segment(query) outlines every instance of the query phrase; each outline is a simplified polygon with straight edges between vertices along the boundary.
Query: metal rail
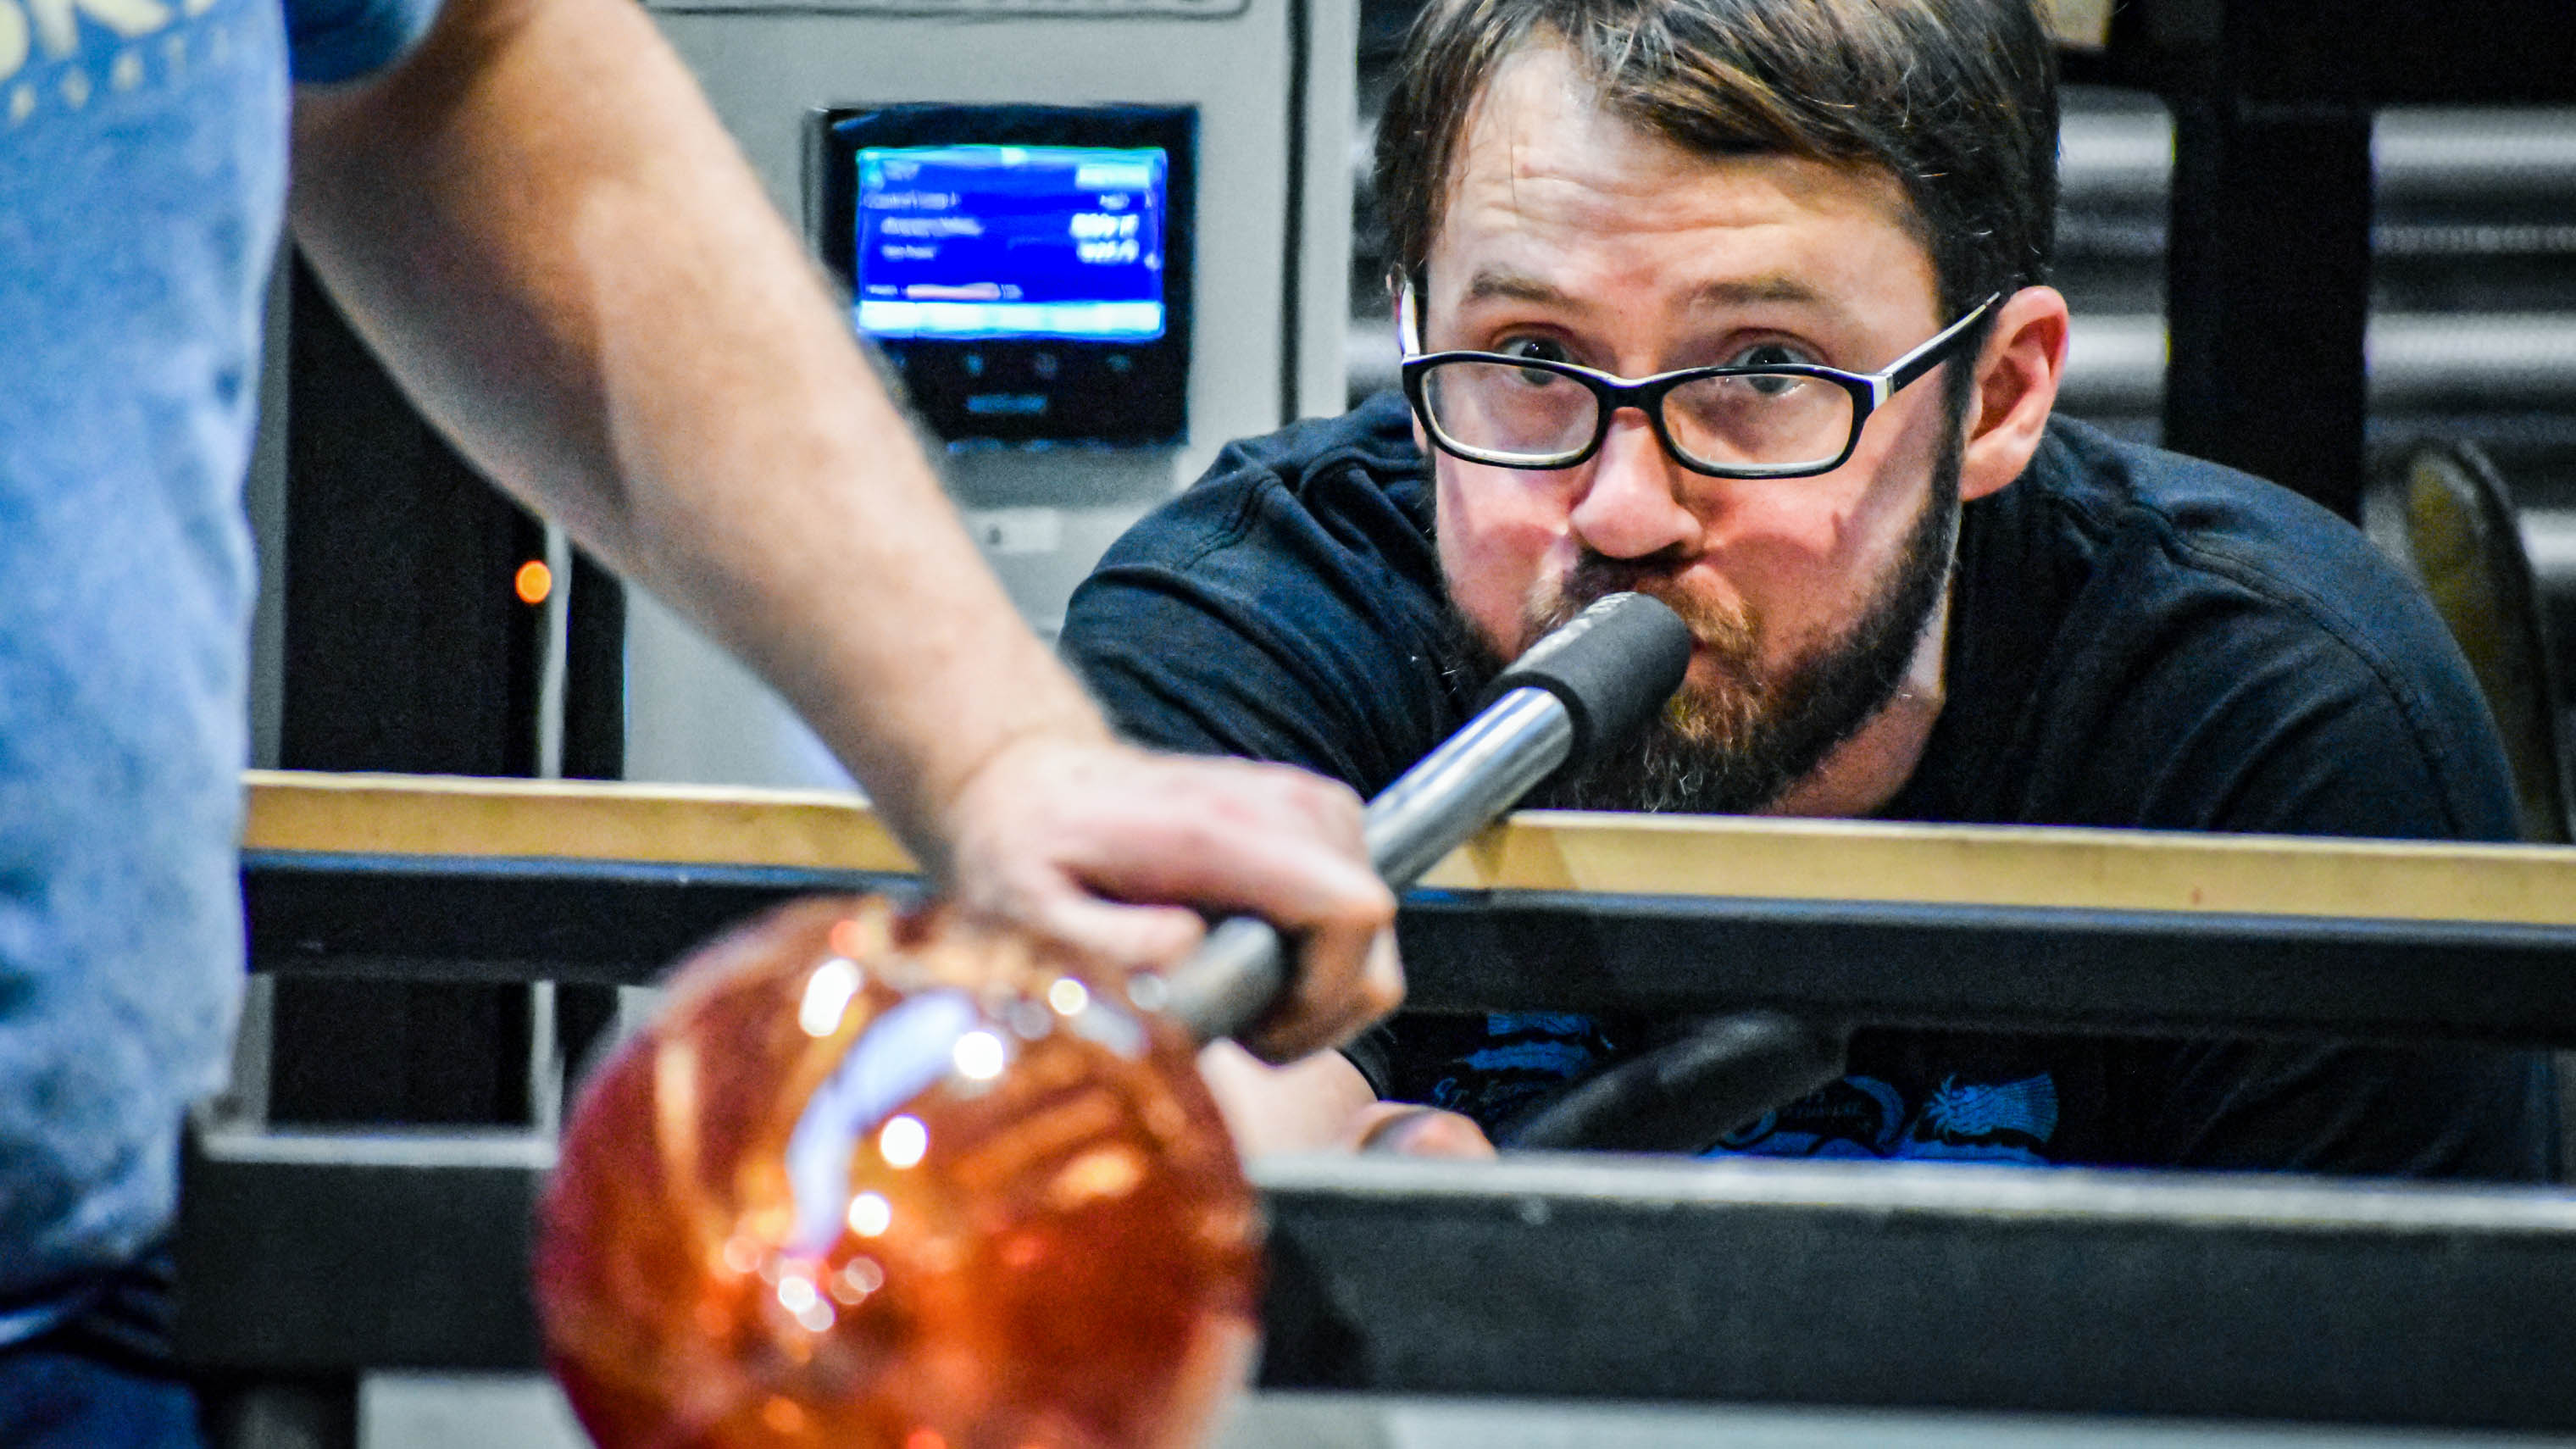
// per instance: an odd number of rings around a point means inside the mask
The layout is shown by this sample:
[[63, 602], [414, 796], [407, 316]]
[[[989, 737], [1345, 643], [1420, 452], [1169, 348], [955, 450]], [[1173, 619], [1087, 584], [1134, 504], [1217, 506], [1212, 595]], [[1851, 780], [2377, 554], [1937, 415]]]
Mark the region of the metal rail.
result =
[[[2576, 1200], [2554, 1193], [2057, 1170], [1529, 1156], [1482, 1165], [1351, 1158], [1270, 1161], [1255, 1168], [1273, 1230], [1263, 1387], [1276, 1389], [2197, 1416], [2510, 1429], [2576, 1428]], [[213, 1133], [190, 1153], [181, 1241], [183, 1350], [199, 1368], [250, 1374], [322, 1374], [368, 1367], [530, 1369], [539, 1361], [525, 1276], [529, 1205], [553, 1149], [541, 1139], [309, 1138], [289, 1142]]]
[[[2470, 1041], [2576, 1048], [2576, 924], [2401, 919], [1507, 889], [1413, 891], [1397, 923], [1414, 1007], [1436, 1011], [1637, 1009], [1708, 1014], [1759, 1006], [1850, 1024]], [[687, 949], [746, 915], [799, 893], [913, 888], [909, 876], [792, 868], [259, 852], [243, 862], [253, 969], [440, 980], [649, 982]]]

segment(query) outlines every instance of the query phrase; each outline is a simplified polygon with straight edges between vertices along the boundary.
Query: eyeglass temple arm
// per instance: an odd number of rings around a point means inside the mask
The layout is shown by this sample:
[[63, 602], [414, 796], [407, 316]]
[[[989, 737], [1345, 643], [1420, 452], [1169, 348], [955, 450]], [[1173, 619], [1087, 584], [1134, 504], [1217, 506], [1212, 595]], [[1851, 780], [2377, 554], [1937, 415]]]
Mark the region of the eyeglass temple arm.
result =
[[1950, 325], [1898, 360], [1879, 375], [1874, 403], [1883, 404], [1887, 399], [1943, 362], [1961, 337], [1976, 326], [2003, 298], [2004, 293], [1999, 292], [1989, 296]]
[[1413, 277], [1407, 276], [1401, 280], [1397, 302], [1399, 357], [1409, 357], [1424, 351], [1421, 338], [1416, 287]]

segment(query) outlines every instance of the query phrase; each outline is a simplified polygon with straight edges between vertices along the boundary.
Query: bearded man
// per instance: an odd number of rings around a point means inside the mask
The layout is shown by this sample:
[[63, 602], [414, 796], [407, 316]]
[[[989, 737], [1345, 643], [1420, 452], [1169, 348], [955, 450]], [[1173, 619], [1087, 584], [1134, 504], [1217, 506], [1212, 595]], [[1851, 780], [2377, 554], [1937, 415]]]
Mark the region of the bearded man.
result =
[[[1298, 763], [1373, 793], [1461, 722], [1495, 668], [1591, 598], [1626, 587], [1657, 594], [1691, 622], [1699, 645], [1670, 718], [1629, 756], [1559, 788], [1557, 803], [1603, 808], [2456, 839], [2510, 839], [2515, 817], [2492, 723], [2439, 620], [2353, 529], [2286, 490], [2050, 417], [2067, 350], [2067, 303], [2045, 284], [2056, 196], [2054, 56], [2026, 0], [1433, 0], [1415, 27], [1378, 137], [1378, 190], [1389, 217], [1405, 392], [1226, 450], [1208, 477], [1124, 538], [1072, 601], [1065, 648], [1125, 728], [1152, 744]], [[2529, 1055], [1878, 1030], [1854, 1038], [1849, 1077], [1729, 1139], [1724, 1151], [2541, 1178], [2554, 1170], [2548, 1070]], [[1674, 1023], [1525, 1015], [1401, 1018], [1348, 1049], [1276, 1073], [1218, 1060], [1210, 1069], [1254, 1148], [1358, 1140], [1467, 1152], [1576, 1078], [1651, 1044]]]

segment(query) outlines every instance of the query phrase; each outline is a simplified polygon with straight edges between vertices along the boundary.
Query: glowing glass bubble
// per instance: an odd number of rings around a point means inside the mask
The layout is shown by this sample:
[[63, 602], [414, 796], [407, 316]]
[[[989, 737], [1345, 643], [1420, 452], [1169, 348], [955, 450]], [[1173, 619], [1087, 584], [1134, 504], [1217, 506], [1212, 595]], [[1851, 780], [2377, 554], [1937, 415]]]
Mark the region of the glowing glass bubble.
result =
[[584, 1425], [605, 1449], [845, 1446], [1100, 1449], [1195, 1444], [1248, 1358], [1257, 1319], [1259, 1224], [1254, 1202], [1182, 1033], [1111, 1007], [1119, 992], [1059, 990], [1081, 966], [1063, 953], [932, 913], [906, 917], [877, 899], [796, 902], [702, 951], [675, 974], [662, 1013], [595, 1073], [567, 1130], [559, 1167], [541, 1207], [536, 1283], [550, 1359]]

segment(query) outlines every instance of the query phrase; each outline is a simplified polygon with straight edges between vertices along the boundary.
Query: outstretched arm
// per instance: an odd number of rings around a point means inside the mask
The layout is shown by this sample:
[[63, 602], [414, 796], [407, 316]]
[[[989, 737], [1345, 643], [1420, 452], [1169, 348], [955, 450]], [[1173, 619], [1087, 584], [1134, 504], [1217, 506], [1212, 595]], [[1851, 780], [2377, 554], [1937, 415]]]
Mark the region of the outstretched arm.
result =
[[1282, 1054], [1319, 1045], [1393, 1002], [1392, 955], [1368, 949], [1393, 907], [1360, 855], [1358, 803], [1345, 789], [1293, 772], [1151, 758], [1118, 745], [1073, 679], [1018, 621], [959, 526], [907, 427], [858, 350], [840, 311], [671, 50], [632, 0], [449, 0], [421, 48], [378, 79], [298, 92], [292, 224], [323, 279], [430, 416], [479, 466], [754, 664], [823, 735], [930, 869], [968, 901], [1134, 961], [1168, 958], [1196, 937], [1195, 914], [1120, 901], [1179, 901], [1257, 909], [1310, 940], [1300, 1001], [1262, 1045]]

